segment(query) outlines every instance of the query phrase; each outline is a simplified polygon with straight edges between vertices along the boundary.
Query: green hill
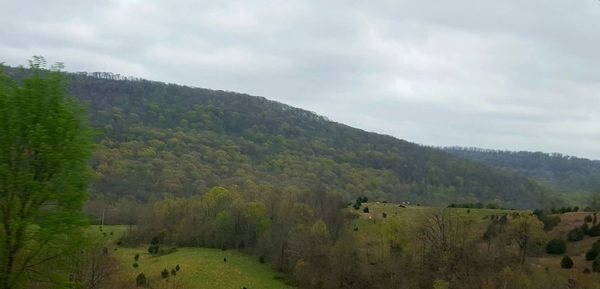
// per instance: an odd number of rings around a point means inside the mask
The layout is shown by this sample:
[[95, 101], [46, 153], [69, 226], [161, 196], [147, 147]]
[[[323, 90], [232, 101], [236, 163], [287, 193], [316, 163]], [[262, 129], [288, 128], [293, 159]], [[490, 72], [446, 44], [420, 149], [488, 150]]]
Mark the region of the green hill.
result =
[[[100, 132], [97, 152], [92, 161], [97, 177], [93, 187], [94, 195], [108, 198], [131, 197], [144, 201], [153, 199], [165, 193], [186, 196], [202, 193], [217, 185], [252, 194], [267, 190], [286, 190], [306, 194], [308, 198], [316, 198], [325, 193], [338, 195], [350, 201], [360, 194], [375, 199], [397, 200], [436, 205], [441, 205], [453, 202], [493, 202], [505, 206], [520, 208], [540, 207], [557, 201], [550, 190], [526, 178], [453, 156], [439, 149], [426, 147], [389, 136], [368, 132], [331, 121], [314, 113], [260, 97], [231, 92], [211, 90], [137, 79], [128, 79], [108, 73], [79, 74], [67, 74], [69, 94], [88, 104], [92, 123]], [[7, 67], [9, 74], [16, 78], [26, 72]]]
[[473, 148], [449, 147], [443, 149], [447, 152], [465, 159], [474, 161], [494, 167], [520, 174], [529, 178], [534, 179], [557, 190], [568, 192], [594, 192], [600, 190], [600, 161], [576, 157], [554, 153], [550, 153], [519, 151], [509, 151], [493, 150]]

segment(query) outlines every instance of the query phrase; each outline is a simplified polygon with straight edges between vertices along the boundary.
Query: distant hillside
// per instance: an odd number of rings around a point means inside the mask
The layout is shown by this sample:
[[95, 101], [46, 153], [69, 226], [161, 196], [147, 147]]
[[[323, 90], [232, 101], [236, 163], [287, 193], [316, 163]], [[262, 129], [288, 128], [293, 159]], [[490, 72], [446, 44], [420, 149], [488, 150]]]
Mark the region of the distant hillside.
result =
[[[368, 132], [330, 121], [319, 115], [260, 97], [231, 92], [196, 88], [137, 79], [127, 79], [108, 73], [82, 74], [67, 74], [69, 94], [88, 104], [92, 123], [101, 133], [98, 139], [99, 146], [92, 163], [97, 175], [93, 188], [95, 196], [107, 198], [130, 197], [142, 200], [149, 200], [166, 193], [177, 195], [191, 195], [203, 193], [211, 187], [220, 185], [252, 195], [275, 190], [296, 191], [299, 197], [318, 201], [323, 194], [337, 195], [347, 200], [363, 195], [382, 200], [406, 200], [418, 203], [443, 205], [452, 202], [493, 202], [519, 208], [539, 207], [556, 201], [551, 190], [523, 177], [453, 156], [441, 150], [422, 146], [389, 136]], [[23, 72], [7, 67], [9, 74], [18, 79]]]
[[600, 161], [592, 160], [559, 154], [553, 153], [531, 152], [521, 151], [517, 152], [513, 151], [504, 151], [473, 148], [449, 147], [443, 149], [456, 156], [506, 170], [518, 173], [522, 175], [539, 181], [558, 190], [568, 192], [594, 192], [600, 190]]

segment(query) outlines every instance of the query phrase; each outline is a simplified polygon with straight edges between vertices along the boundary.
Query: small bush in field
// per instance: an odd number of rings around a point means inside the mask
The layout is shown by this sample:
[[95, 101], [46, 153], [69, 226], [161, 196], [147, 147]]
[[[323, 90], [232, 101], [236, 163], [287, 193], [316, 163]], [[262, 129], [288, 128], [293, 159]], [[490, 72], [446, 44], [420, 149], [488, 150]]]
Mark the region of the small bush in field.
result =
[[136, 283], [138, 287], [145, 287], [147, 284], [147, 280], [145, 275], [143, 274], [145, 273], [140, 273], [136, 278]]
[[138, 268], [139, 266], [140, 265], [136, 262], [134, 263], [133, 264], [133, 268]]
[[572, 259], [568, 256], [564, 256], [562, 260], [561, 261], [561, 268], [566, 269], [570, 269], [572, 268], [574, 264]]

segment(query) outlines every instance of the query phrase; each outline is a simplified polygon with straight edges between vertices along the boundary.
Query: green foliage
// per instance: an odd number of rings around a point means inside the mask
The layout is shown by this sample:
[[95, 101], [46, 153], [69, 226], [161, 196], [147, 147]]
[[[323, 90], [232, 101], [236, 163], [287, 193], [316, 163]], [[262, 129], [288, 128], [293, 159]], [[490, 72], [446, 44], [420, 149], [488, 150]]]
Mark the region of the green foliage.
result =
[[[510, 151], [489, 150], [472, 148], [449, 147], [444, 150], [454, 155], [470, 160], [480, 162], [487, 165], [516, 172], [529, 178], [537, 180], [558, 190], [574, 192], [582, 191], [593, 192], [600, 187], [600, 162], [592, 160], [559, 154], [553, 153], [529, 152], [522, 151], [518, 152]], [[573, 207], [568, 211], [573, 211]]]
[[139, 273], [136, 278], [136, 285], [139, 287], [146, 287], [148, 284], [147, 279], [144, 273]]
[[592, 216], [590, 215], [586, 215], [584, 218], [584, 222], [587, 223], [591, 223], [592, 221]]
[[93, 147], [92, 131], [88, 126], [83, 110], [74, 99], [65, 97], [64, 91], [65, 83], [60, 72], [44, 70], [45, 60], [37, 56], [31, 63], [30, 70], [21, 72], [25, 77], [18, 83], [10, 79], [0, 70], [0, 288], [5, 289], [23, 288], [31, 278], [46, 280], [55, 283], [67, 282], [65, 265], [48, 265], [54, 262], [59, 264], [78, 250], [66, 250], [81, 241], [80, 227], [85, 223], [80, 214], [82, 205], [86, 198], [86, 189], [91, 175], [88, 163]]
[[592, 263], [592, 271], [595, 272], [600, 272], [600, 256], [598, 257], [596, 257]]
[[600, 224], [596, 224], [589, 228], [588, 233], [589, 236], [592, 237], [596, 237], [600, 236]]
[[561, 268], [566, 269], [570, 269], [572, 268], [574, 264], [572, 259], [568, 256], [564, 256], [561, 261], [560, 266], [561, 264]]
[[[89, 103], [93, 125], [103, 132], [92, 162], [98, 180], [93, 184], [94, 193], [110, 200], [127, 196], [143, 201], [159, 198], [164, 192], [179, 196], [198, 195], [217, 185], [229, 187], [245, 193], [257, 193], [265, 186], [281, 190], [305, 188], [319, 195], [325, 191], [342, 196], [346, 200], [358, 196], [432, 204], [442, 204], [471, 200], [522, 208], [550, 206], [559, 201], [552, 191], [525, 178], [451, 156], [438, 149], [425, 147], [384, 135], [369, 133], [330, 121], [313, 113], [262, 98], [228, 92], [194, 88], [141, 80], [129, 81], [115, 79], [114, 75], [97, 73], [92, 75], [68, 74], [70, 92], [80, 100]], [[11, 68], [11, 74], [18, 78], [21, 73]]]
[[589, 261], [595, 260], [598, 256], [600, 252], [597, 250], [591, 249], [587, 251], [585, 255], [585, 259]]
[[557, 239], [553, 239], [548, 242], [546, 246], [546, 253], [556, 255], [560, 255], [565, 253], [567, 248], [566, 243], [564, 240]]
[[165, 268], [161, 273], [161, 277], [164, 279], [168, 278], [169, 276], [169, 271]]
[[568, 232], [567, 236], [567, 240], [571, 242], [574, 242], [583, 240], [584, 236], [584, 232], [581, 228], [577, 227]]
[[132, 268], [138, 268], [139, 266], [140, 265], [136, 262], [134, 262], [132, 266], [134, 267]]
[[369, 213], [369, 208], [368, 207], [364, 207], [363, 210], [364, 213]]

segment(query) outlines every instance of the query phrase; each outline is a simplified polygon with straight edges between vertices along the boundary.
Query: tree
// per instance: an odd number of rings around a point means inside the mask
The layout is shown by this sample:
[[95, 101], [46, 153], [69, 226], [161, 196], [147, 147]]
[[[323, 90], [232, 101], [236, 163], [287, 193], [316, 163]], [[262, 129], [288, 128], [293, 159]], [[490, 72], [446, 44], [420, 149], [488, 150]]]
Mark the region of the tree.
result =
[[146, 287], [147, 283], [147, 279], [144, 273], [140, 273], [136, 278], [136, 283], [138, 287]]
[[67, 241], [74, 241], [81, 236], [81, 228], [84, 224], [80, 212], [86, 197], [86, 190], [91, 174], [87, 163], [93, 149], [92, 131], [87, 124], [83, 109], [72, 99], [65, 97], [64, 90], [65, 85], [57, 66], [51, 71], [45, 69], [45, 59], [36, 56], [30, 63], [29, 75], [19, 84], [11, 80], [1, 72], [0, 77], [0, 289], [22, 288], [31, 279], [66, 283], [66, 274], [60, 274], [56, 266], [49, 268], [48, 263], [57, 262], [68, 254], [74, 254]]
[[574, 264], [572, 259], [568, 256], [564, 256], [561, 261], [561, 268], [566, 269], [570, 269], [572, 268]]
[[535, 217], [530, 215], [520, 214], [510, 220], [508, 231], [511, 238], [518, 245], [520, 253], [520, 263], [523, 264], [530, 248], [541, 241], [543, 234], [543, 224]]
[[564, 254], [566, 251], [566, 242], [562, 240], [558, 239], [553, 239], [548, 242], [546, 246], [546, 252], [549, 254], [557, 255]]

